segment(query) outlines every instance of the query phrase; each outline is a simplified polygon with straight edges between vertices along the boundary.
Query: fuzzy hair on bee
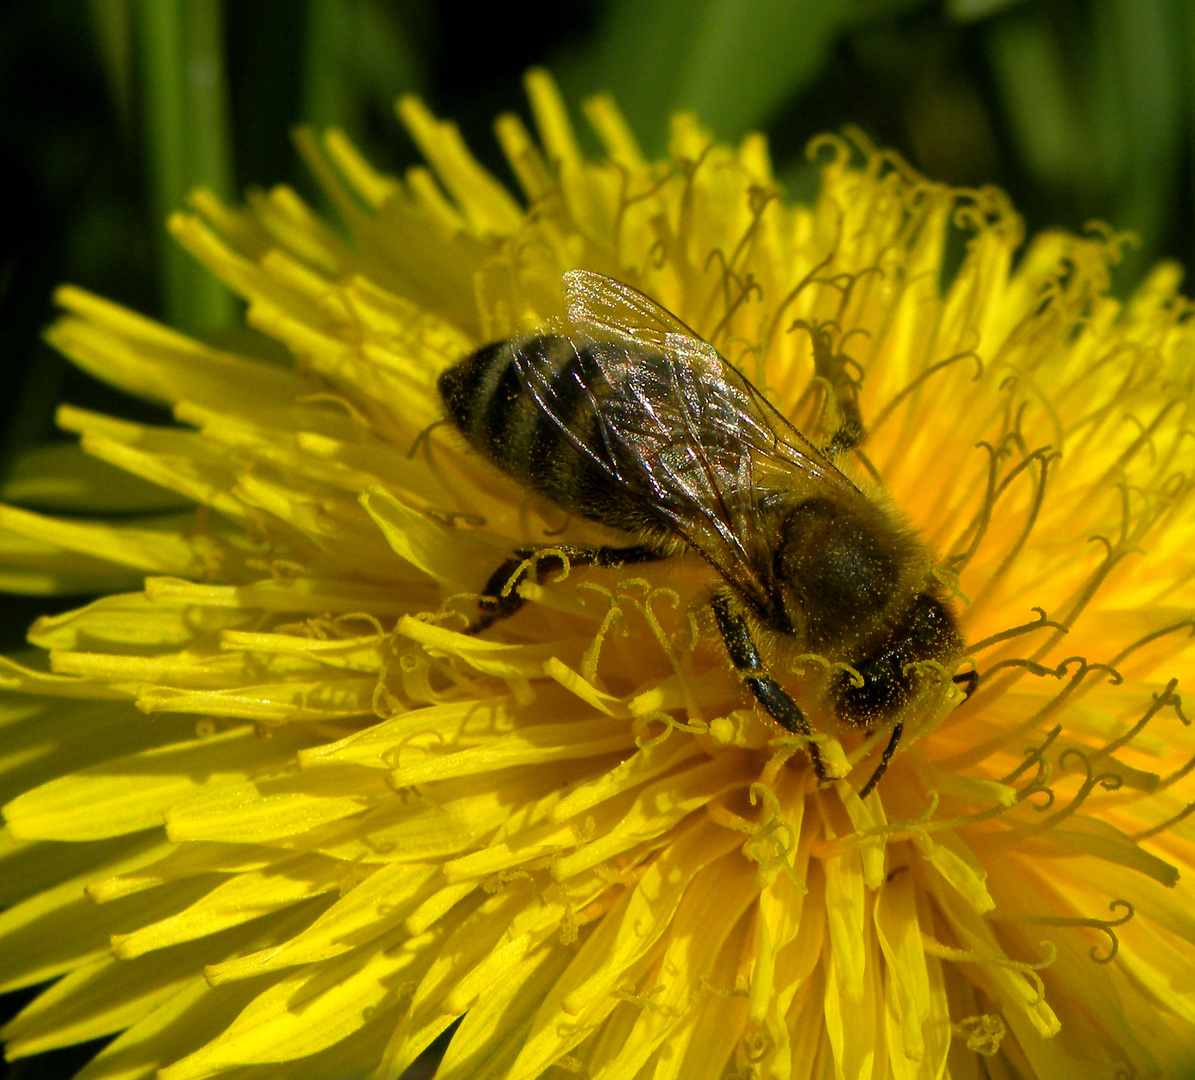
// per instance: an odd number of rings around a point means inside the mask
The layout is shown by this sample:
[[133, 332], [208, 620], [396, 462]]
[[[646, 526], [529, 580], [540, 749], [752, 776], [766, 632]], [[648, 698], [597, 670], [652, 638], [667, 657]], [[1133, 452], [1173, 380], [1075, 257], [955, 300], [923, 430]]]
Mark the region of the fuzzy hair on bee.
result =
[[[829, 696], [839, 720], [867, 731], [891, 722], [892, 734], [860, 796], [866, 797], [881, 779], [902, 737], [903, 711], [916, 692], [919, 666], [929, 661], [952, 668], [964, 650], [955, 615], [936, 581], [928, 547], [890, 506], [862, 492], [834, 463], [834, 456], [861, 441], [864, 431], [851, 395], [843, 424], [820, 449], [792, 425], [730, 362], [668, 311], [629, 285], [593, 272], [573, 269], [562, 278], [569, 317], [567, 328], [488, 344], [443, 372], [437, 384], [449, 421], [475, 451], [522, 485], [571, 513], [626, 534], [626, 545], [611, 546], [519, 549], [490, 575], [472, 633], [514, 614], [524, 602], [516, 586], [529, 573], [539, 580], [563, 562], [616, 567], [696, 553], [717, 572], [709, 603], [730, 660], [764, 712], [785, 730], [807, 738], [814, 734], [804, 711], [771, 673], [757, 641], [769, 636], [784, 649], [818, 654], [841, 667], [831, 680]], [[818, 780], [832, 780], [815, 741], [805, 745]], [[976, 681], [970, 673], [954, 678], [972, 692]]]

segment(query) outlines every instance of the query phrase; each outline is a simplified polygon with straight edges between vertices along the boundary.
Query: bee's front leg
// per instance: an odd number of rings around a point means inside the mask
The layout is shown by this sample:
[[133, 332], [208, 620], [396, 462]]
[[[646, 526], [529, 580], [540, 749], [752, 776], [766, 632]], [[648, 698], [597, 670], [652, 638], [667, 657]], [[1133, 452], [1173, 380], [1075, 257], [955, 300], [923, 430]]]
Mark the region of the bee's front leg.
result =
[[834, 430], [828, 432], [821, 449], [831, 460], [862, 445], [867, 434], [858, 397], [862, 373], [857, 364], [841, 351], [841, 340], [835, 349], [833, 336], [826, 326], [808, 326], [813, 340], [815, 375], [822, 380], [832, 400], [827, 403], [827, 414], [837, 420]]
[[[858, 792], [860, 799], [865, 799], [875, 788], [885, 773], [901, 739], [903, 731], [903, 719], [897, 719], [878, 765], [870, 778]], [[973, 694], [979, 683], [978, 671], [970, 670], [954, 676], [952, 680], [955, 684], [964, 686], [964, 692], [967, 698]]]
[[594, 565], [605, 568], [616, 568], [625, 565], [657, 561], [668, 557], [643, 545], [619, 547], [610, 546], [586, 547], [566, 545], [520, 548], [496, 569], [483, 589], [479, 605], [481, 612], [465, 631], [470, 635], [482, 632], [494, 623], [515, 614], [526, 602], [517, 589], [530, 576], [540, 585], [548, 574], [563, 569], [566, 558], [569, 566]]
[[869, 780], [859, 792], [860, 799], [865, 799], [874, 789], [885, 773], [899, 743], [903, 732], [903, 720], [898, 719], [895, 723], [889, 740], [882, 754], [881, 759]]
[[[790, 695], [766, 672], [758, 649], [752, 639], [746, 620], [732, 609], [729, 601], [724, 595], [716, 595], [711, 603], [718, 627], [733, 665], [743, 676], [743, 680], [765, 712], [791, 733], [807, 737], [813, 733], [803, 712]], [[821, 783], [828, 780], [825, 762], [816, 744], [811, 741], [805, 744], [815, 774]]]

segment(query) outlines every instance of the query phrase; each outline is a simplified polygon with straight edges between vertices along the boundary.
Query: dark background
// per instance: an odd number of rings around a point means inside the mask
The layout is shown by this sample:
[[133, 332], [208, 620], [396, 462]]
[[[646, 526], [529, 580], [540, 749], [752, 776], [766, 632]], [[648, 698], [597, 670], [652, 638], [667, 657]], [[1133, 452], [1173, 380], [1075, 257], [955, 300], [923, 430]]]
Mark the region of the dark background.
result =
[[[662, 152], [671, 111], [692, 108], [719, 138], [734, 140], [753, 128], [767, 131], [779, 174], [793, 198], [812, 192], [815, 178], [803, 152], [811, 135], [853, 123], [933, 178], [961, 185], [999, 184], [1009, 191], [1032, 231], [1051, 225], [1080, 230], [1095, 217], [1139, 237], [1116, 271], [1114, 286], [1123, 296], [1160, 257], [1194, 263], [1195, 6], [1179, 0], [675, 0], [503, 0], [479, 15], [467, 0], [251, 0], [41, 0], [0, 6], [0, 170], [9, 187], [0, 247], [0, 487], [29, 449], [54, 438], [53, 408], [61, 400], [169, 423], [169, 417], [120, 396], [71, 368], [41, 341], [56, 283], [72, 281], [192, 332], [212, 335], [235, 325], [240, 313], [231, 297], [171, 247], [160, 222], [199, 183], [232, 200], [245, 188], [287, 182], [322, 206], [292, 151], [288, 132], [297, 124], [342, 125], [377, 166], [399, 171], [416, 159], [394, 114], [396, 95], [416, 91], [439, 115], [457, 119], [476, 154], [509, 181], [490, 130], [499, 111], [527, 112], [520, 79], [530, 65], [550, 67], [572, 105], [602, 88], [614, 93], [646, 150]], [[31, 618], [85, 598], [36, 596], [0, 599], [0, 648], [16, 648]], [[15, 1064], [7, 1077], [69, 1076], [95, 1049], [91, 1047]], [[13, 995], [4, 1016], [30, 996]]]

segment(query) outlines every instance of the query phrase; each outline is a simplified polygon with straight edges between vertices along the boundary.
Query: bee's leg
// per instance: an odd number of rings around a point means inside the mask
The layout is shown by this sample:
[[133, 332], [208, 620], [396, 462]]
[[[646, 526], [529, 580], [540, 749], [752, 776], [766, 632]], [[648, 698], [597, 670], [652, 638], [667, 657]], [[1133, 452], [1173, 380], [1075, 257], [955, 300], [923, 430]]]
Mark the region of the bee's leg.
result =
[[563, 569], [566, 557], [569, 566], [594, 565], [605, 568], [616, 568], [624, 565], [657, 561], [666, 557], [653, 549], [639, 545], [620, 547], [609, 546], [577, 547], [566, 545], [554, 545], [543, 548], [520, 548], [496, 569], [483, 589], [480, 603], [481, 612], [465, 632], [475, 634], [485, 630], [495, 622], [509, 617], [520, 609], [525, 601], [518, 591], [518, 586], [532, 574], [539, 585], [549, 573]]
[[964, 685], [965, 698], [969, 699], [978, 687], [980, 681], [980, 677], [978, 671], [972, 669], [955, 675], [951, 680], [957, 685]]
[[[858, 794], [862, 800], [866, 798], [876, 786], [886, 771], [903, 733], [903, 720], [898, 720], [895, 724], [888, 743], [884, 750], [880, 761], [871, 777]], [[978, 671], [971, 670], [953, 676], [952, 682], [965, 687], [964, 691], [967, 699], [973, 694], [979, 683]]]
[[886, 771], [902, 735], [903, 729], [903, 720], [897, 720], [895, 724], [889, 741], [884, 750], [879, 763], [869, 780], [859, 792], [860, 799], [865, 799], [876, 786]]
[[[765, 672], [760, 654], [752, 639], [745, 618], [733, 611], [726, 597], [717, 594], [711, 602], [715, 618], [733, 665], [743, 676], [743, 680], [765, 712], [790, 732], [807, 737], [811, 735], [811, 729], [805, 716], [791, 696]], [[815, 743], [809, 741], [806, 746], [814, 772], [820, 782], [828, 779], [824, 759]]]
[[867, 434], [857, 414], [855, 418], [845, 419], [833, 433], [822, 448], [827, 457], [833, 459], [845, 451], [853, 450], [862, 444]]
[[836, 429], [830, 433], [821, 449], [831, 459], [844, 452], [852, 450], [864, 443], [866, 436], [859, 399], [859, 376], [851, 374], [851, 366], [858, 367], [841, 352], [831, 348], [831, 340], [825, 329], [814, 332], [814, 349], [815, 375], [824, 380], [834, 400], [834, 410], [838, 421]]

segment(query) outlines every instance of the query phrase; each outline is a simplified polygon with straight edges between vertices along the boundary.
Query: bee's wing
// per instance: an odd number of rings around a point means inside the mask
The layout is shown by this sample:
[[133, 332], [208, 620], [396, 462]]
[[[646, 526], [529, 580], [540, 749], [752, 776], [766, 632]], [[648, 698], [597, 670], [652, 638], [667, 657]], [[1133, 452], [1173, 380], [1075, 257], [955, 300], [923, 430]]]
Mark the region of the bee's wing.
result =
[[[758, 516], [760, 487], [795, 486], [815, 490], [829, 485], [857, 498], [858, 490], [726, 361], [680, 321], [635, 289], [602, 275], [577, 270], [564, 275], [569, 319], [597, 342], [612, 343], [585, 351], [594, 370], [580, 377], [601, 437], [585, 439], [586, 426], [577, 424], [575, 386], [567, 403], [551, 380], [528, 370], [523, 377], [541, 407], [581, 452], [601, 467], [610, 479], [712, 561], [741, 594], [765, 601], [771, 592], [772, 559]], [[644, 363], [645, 351], [657, 355]]]
[[751, 455], [736, 434], [737, 415], [743, 404], [734, 388], [699, 376], [692, 364], [641, 344], [613, 342], [579, 333], [568, 337], [571, 355], [563, 365], [542, 350], [515, 345], [514, 358], [522, 382], [541, 411], [576, 452], [604, 477], [602, 481], [635, 506], [644, 526], [672, 532], [705, 555], [745, 597], [767, 598], [767, 575], [747, 538], [753, 537], [736, 494], [751, 490]]
[[591, 271], [577, 269], [566, 272], [562, 277], [568, 314], [571, 322], [598, 330], [605, 335], [628, 338], [643, 344], [653, 345], [658, 351], [665, 351], [670, 338], [674, 337], [688, 340], [703, 346], [714, 355], [718, 355], [696, 333], [665, 309], [644, 294], [624, 283]]
[[[647, 346], [673, 358], [709, 386], [720, 388], [722, 398], [735, 400], [738, 418], [733, 430], [741, 443], [752, 452], [755, 472], [774, 466], [789, 472], [794, 469], [816, 484], [827, 485], [853, 497], [859, 493], [853, 484], [729, 362], [685, 324], [641, 292], [617, 280], [587, 270], [572, 270], [563, 275], [569, 320], [599, 336]], [[606, 372], [612, 386], [620, 380], [617, 372]]]

